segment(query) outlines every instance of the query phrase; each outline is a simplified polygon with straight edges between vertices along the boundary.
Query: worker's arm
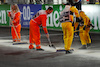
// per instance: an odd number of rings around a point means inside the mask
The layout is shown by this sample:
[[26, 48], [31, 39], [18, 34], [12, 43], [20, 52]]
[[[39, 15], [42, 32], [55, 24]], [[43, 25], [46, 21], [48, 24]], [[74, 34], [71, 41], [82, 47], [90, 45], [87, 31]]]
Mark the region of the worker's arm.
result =
[[49, 38], [49, 36], [46, 25], [47, 16], [44, 14], [45, 15], [41, 15], [41, 18], [42, 26], [47, 38]]
[[73, 6], [71, 8], [70, 6], [70, 11], [74, 13], [75, 13], [76, 18], [76, 22], [81, 22], [80, 16], [78, 10], [78, 9]]
[[45, 15], [41, 15], [41, 20], [43, 29], [45, 33], [45, 34], [49, 34], [48, 33], [46, 25], [47, 16], [44, 14]]
[[83, 18], [84, 22], [84, 25], [83, 30], [85, 30], [88, 25], [89, 19], [86, 17]]
[[80, 16], [78, 12], [78, 9], [73, 6], [70, 8], [70, 12], [71, 10], [74, 14], [75, 13], [76, 18], [77, 17], [81, 17]]

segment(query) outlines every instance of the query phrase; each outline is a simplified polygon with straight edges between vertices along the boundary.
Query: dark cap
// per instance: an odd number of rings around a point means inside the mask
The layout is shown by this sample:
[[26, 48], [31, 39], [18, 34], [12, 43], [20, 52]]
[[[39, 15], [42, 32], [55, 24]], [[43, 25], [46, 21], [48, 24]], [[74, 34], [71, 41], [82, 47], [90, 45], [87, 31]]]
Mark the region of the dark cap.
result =
[[48, 7], [47, 11], [48, 10], [53, 10], [53, 8], [52, 7]]

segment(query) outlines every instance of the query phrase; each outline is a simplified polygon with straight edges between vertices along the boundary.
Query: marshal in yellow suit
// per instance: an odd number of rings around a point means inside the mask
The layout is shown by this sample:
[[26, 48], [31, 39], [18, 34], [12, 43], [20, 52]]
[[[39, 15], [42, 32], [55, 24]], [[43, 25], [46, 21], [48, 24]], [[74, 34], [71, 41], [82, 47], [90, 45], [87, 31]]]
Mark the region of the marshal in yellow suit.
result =
[[[86, 49], [88, 45], [89, 47], [91, 43], [90, 35], [89, 37], [90, 25], [89, 27], [90, 23], [90, 20], [88, 16], [86, 16], [86, 14], [82, 11], [80, 11], [80, 16], [83, 20], [84, 22], [83, 26], [80, 26], [80, 30], [81, 30], [83, 31], [79, 33], [81, 34], [79, 34], [82, 46], [80, 49]], [[83, 29], [85, 30], [82, 30]]]
[[[70, 12], [70, 11], [72, 12], [75, 13], [76, 16], [77, 17], [79, 18], [81, 16], [79, 14], [77, 8], [75, 8], [74, 6], [66, 5], [65, 8], [62, 12], [64, 14], [64, 16], [62, 16], [62, 17], [60, 16], [62, 19], [60, 21], [62, 26], [62, 30], [63, 30], [63, 40], [64, 40], [64, 44], [66, 45], [64, 46], [66, 51], [66, 54], [71, 52], [69, 51], [71, 48], [70, 48], [73, 40], [73, 34], [74, 34], [74, 27], [72, 26], [72, 23], [73, 23], [73, 15], [69, 14], [68, 12]], [[67, 15], [65, 16], [65, 15]], [[69, 17], [69, 19], [68, 18]], [[65, 12], [65, 13], [64, 13]], [[67, 13], [67, 14], [66, 14]]]

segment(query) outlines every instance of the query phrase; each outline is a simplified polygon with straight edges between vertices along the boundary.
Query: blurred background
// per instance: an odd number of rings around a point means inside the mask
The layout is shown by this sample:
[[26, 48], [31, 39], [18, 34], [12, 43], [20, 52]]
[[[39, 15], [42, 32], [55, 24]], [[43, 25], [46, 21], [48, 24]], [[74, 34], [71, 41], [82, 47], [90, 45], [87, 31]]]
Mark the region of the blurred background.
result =
[[[60, 4], [68, 2], [69, 0], [4, 0], [0, 0], [1, 4], [10, 4], [14, 3], [21, 4]], [[97, 1], [99, 5], [100, 1], [100, 0], [81, 0], [82, 2], [82, 4], [97, 4]], [[76, 0], [70, 0], [71, 1], [78, 1]]]
[[10, 21], [8, 15], [9, 10], [10, 12], [10, 8], [11, 4], [15, 4], [14, 3], [18, 4], [21, 14], [21, 22], [22, 28], [29, 28], [29, 23], [31, 19], [37, 12], [38, 11], [42, 9], [45, 10], [50, 6], [53, 7], [54, 10], [53, 13], [52, 12], [49, 16], [48, 14], [47, 26], [49, 29], [56, 30], [61, 30], [61, 25], [59, 21], [60, 12], [64, 9], [65, 5], [62, 4], [66, 4], [68, 2], [73, 3], [74, 6], [79, 10], [80, 10], [84, 11], [86, 15], [90, 18], [91, 22], [95, 27], [93, 29], [92, 27], [90, 32], [95, 32], [93, 33], [100, 32], [100, 14], [99, 16], [100, 12], [100, 0], [0, 0], [0, 27], [10, 27]]

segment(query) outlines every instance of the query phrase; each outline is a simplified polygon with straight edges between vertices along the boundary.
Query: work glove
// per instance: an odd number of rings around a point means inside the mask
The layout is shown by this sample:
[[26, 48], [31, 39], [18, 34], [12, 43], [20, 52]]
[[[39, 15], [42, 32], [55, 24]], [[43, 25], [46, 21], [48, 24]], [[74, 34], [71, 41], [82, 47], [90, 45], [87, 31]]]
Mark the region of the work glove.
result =
[[84, 31], [86, 28], [86, 26], [84, 26], [83, 29]]
[[92, 24], [89, 25], [93, 27], [91, 28], [94, 28], [94, 25]]
[[76, 17], [76, 22], [81, 22], [81, 19], [78, 17]]

